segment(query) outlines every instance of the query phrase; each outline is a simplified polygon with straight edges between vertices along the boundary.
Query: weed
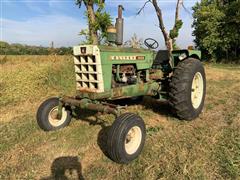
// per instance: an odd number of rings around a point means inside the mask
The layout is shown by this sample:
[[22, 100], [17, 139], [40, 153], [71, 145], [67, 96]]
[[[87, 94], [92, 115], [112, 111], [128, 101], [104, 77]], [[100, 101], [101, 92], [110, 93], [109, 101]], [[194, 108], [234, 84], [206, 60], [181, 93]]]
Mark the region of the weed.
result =
[[[35, 117], [38, 105], [49, 96], [57, 96], [61, 94], [74, 95], [75, 89], [75, 79], [72, 58], [67, 56], [59, 56], [52, 58], [48, 56], [7, 56], [6, 60], [0, 67], [0, 163], [0, 179], [44, 179], [44, 177], [51, 177], [51, 169], [56, 159], [63, 157], [78, 157], [82, 170], [83, 177], [87, 179], [239, 179], [240, 175], [240, 137], [239, 132], [240, 124], [239, 120], [240, 102], [239, 96], [240, 86], [240, 67], [211, 65], [206, 66], [207, 82], [207, 96], [204, 111], [197, 119], [191, 122], [180, 121], [176, 119], [172, 120], [171, 109], [167, 103], [161, 103], [147, 97], [142, 103], [132, 104], [128, 107], [129, 111], [138, 113], [145, 121], [147, 129], [147, 135], [144, 149], [139, 158], [127, 165], [119, 165], [108, 159], [102, 151], [100, 144], [106, 142], [106, 138], [103, 134], [114, 116], [109, 115], [100, 115], [96, 121], [93, 113], [82, 111], [76, 114], [78, 120], [73, 120], [69, 126], [59, 131], [45, 133], [38, 128]], [[61, 168], [65, 163], [59, 163]]]
[[155, 134], [161, 130], [163, 128], [159, 127], [149, 127], [149, 129], [148, 127], [146, 131], [147, 133], [147, 134], [151, 136]]
[[0, 137], [1, 135], [0, 142], [0, 154], [1, 154], [6, 151], [12, 149], [10, 148], [29, 137], [29, 135], [38, 129], [35, 122], [34, 122], [30, 120], [34, 118], [33, 117], [28, 115], [21, 117], [21, 121], [17, 120], [19, 119], [13, 119], [12, 122], [8, 123], [3, 123], [5, 124], [0, 125]]
[[229, 127], [228, 129], [224, 129], [222, 135], [219, 139], [216, 148], [215, 155], [218, 163], [220, 167], [220, 173], [224, 179], [236, 179], [240, 177], [240, 135], [239, 131], [240, 130], [235, 127]]
[[0, 56], [0, 65], [2, 65], [6, 63], [7, 61], [7, 56]]

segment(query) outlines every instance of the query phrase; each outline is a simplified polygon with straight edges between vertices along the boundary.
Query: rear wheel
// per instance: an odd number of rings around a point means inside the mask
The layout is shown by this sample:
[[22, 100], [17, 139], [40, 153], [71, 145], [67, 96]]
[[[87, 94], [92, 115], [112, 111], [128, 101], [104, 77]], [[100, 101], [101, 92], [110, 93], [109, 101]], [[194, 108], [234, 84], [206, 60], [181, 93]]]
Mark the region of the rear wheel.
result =
[[200, 61], [196, 59], [190, 58], [179, 63], [175, 69], [172, 78], [170, 85], [170, 103], [173, 109], [175, 114], [181, 119], [190, 120], [194, 119], [199, 116], [203, 108], [206, 90], [206, 81], [204, 68]]
[[143, 148], [145, 140], [146, 133], [145, 126], [144, 122], [141, 117], [132, 113], [125, 113], [118, 117], [114, 122], [110, 130], [108, 135], [107, 148], [108, 154], [110, 158], [114, 161], [118, 163], [127, 163], [137, 158], [141, 152]]
[[44, 131], [48, 131], [57, 130], [66, 126], [70, 123], [71, 119], [71, 114], [69, 110], [67, 110], [64, 106], [62, 109], [62, 114], [61, 118], [59, 118], [57, 117], [58, 111], [59, 99], [57, 98], [50, 98], [42, 103], [39, 108], [37, 114], [37, 122], [40, 128], [44, 130]]

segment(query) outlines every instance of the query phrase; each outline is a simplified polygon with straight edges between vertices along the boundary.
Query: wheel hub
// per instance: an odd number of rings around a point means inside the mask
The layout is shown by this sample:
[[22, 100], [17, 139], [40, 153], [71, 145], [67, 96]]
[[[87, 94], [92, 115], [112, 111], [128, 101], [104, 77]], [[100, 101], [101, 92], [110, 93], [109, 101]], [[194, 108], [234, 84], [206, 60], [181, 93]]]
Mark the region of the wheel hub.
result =
[[128, 154], [134, 154], [138, 149], [141, 143], [142, 138], [142, 134], [141, 129], [137, 126], [132, 127], [130, 130], [129, 130], [125, 140], [125, 149]]
[[194, 76], [193, 78], [192, 85], [191, 99], [193, 107], [196, 109], [199, 108], [200, 105], [202, 101], [203, 95], [203, 78], [200, 72], [197, 72]]
[[57, 118], [58, 112], [58, 110], [57, 109], [53, 110], [50, 114], [50, 115], [52, 119], [56, 119], [60, 120], [61, 119]]
[[60, 118], [58, 118], [58, 107], [54, 107], [50, 112], [48, 118], [51, 125], [55, 127], [59, 126], [63, 124], [67, 118], [67, 113], [64, 107], [62, 109], [62, 117]]

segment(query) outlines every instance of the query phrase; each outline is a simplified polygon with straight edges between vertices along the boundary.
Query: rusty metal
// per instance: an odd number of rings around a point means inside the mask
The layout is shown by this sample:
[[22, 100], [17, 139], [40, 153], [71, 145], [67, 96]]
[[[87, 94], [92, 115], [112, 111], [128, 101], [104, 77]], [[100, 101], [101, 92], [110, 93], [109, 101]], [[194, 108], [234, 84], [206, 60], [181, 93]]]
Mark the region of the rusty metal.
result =
[[65, 105], [67, 105], [80, 106], [81, 102], [82, 101], [73, 97], [63, 96], [65, 97], [60, 98], [60, 102], [64, 104]]
[[122, 10], [124, 10], [123, 6], [121, 5], [119, 5], [118, 8], [118, 18], [122, 18]]
[[97, 89], [83, 88], [79, 88], [77, 89], [83, 93], [97, 93]]
[[61, 101], [59, 101], [58, 110], [56, 117], [57, 119], [61, 119], [62, 117], [62, 111], [63, 105]]
[[150, 70], [149, 79], [154, 80], [158, 80], [162, 78], [163, 76], [163, 72], [159, 69], [152, 69]]
[[117, 110], [108, 106], [106, 106], [99, 104], [88, 103], [86, 106], [86, 109], [91, 110], [97, 111], [99, 112], [103, 112], [108, 114], [112, 114], [116, 116], [117, 117], [119, 113], [118, 112]]
[[123, 93], [123, 88], [119, 87], [117, 88], [115, 88], [111, 91], [113, 91], [113, 97], [117, 97], [124, 96]]
[[117, 32], [116, 41], [116, 45], [120, 46], [121, 45], [123, 44], [123, 29], [124, 19], [122, 17], [122, 10], [124, 10], [122, 5], [119, 5], [118, 8], [118, 18], [116, 18], [115, 29], [116, 27]]
[[113, 108], [118, 108], [120, 106], [118, 105], [105, 102], [101, 102], [101, 104], [106, 105]]
[[132, 74], [135, 72], [135, 69], [133, 65], [123, 65], [121, 66], [120, 67], [120, 71], [123, 72], [127, 73]]
[[[130, 74], [133, 74], [135, 71], [134, 65], [120, 65], [120, 69], [118, 70], [122, 73], [123, 72]], [[113, 73], [117, 73], [117, 69], [115, 65], [112, 70]]]
[[60, 99], [61, 103], [63, 103], [65, 105], [75, 106], [80, 108], [82, 109], [86, 109], [101, 112], [109, 114], [112, 114], [116, 116], [116, 118], [119, 114], [118, 109], [117, 111], [116, 107], [110, 107], [110, 106], [106, 104], [106, 105], [101, 104], [98, 102], [93, 102], [89, 99], [77, 99], [73, 97], [69, 97], [65, 96]]

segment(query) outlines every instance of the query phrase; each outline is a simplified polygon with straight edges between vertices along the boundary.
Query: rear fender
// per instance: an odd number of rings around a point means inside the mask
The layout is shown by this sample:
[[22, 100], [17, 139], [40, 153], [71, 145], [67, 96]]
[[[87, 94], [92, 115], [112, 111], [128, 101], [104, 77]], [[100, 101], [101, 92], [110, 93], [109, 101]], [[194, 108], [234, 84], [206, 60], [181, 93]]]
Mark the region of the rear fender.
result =
[[176, 67], [180, 61], [184, 60], [188, 58], [192, 58], [197, 59], [201, 61], [201, 51], [197, 50], [190, 50], [185, 49], [181, 50], [174, 50], [172, 53], [173, 58], [174, 62], [174, 66]]

